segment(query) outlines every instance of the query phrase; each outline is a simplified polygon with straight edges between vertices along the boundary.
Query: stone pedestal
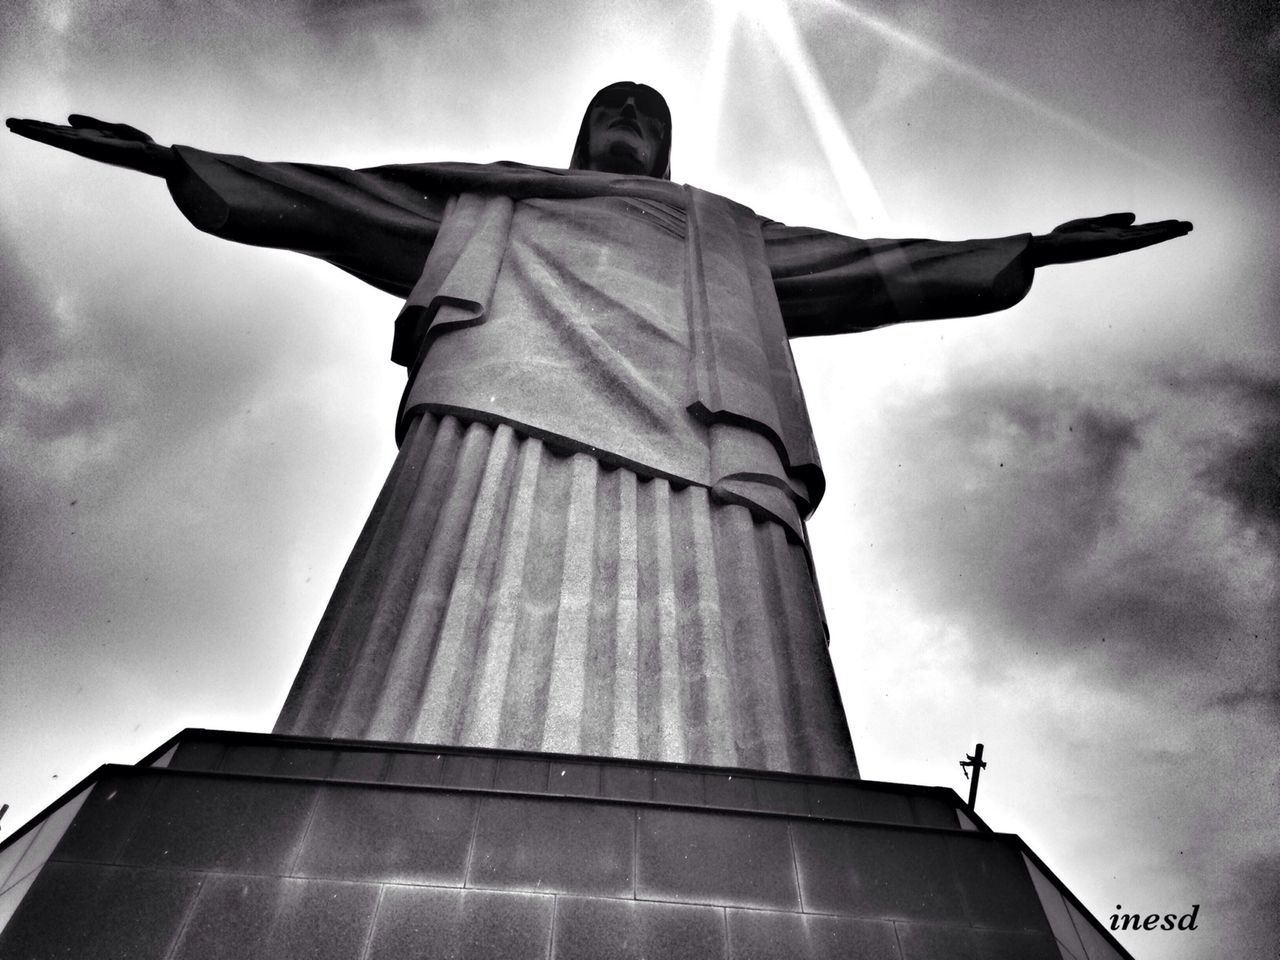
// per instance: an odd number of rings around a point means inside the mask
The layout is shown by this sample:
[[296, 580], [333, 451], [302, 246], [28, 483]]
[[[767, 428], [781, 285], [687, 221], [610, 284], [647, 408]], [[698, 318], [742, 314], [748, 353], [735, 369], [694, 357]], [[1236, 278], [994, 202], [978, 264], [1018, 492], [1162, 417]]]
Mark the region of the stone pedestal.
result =
[[132, 960], [194, 960], [198, 958], [549, 958], [882, 958], [886, 960], [1103, 960], [1126, 956], [1015, 837], [990, 832], [946, 789], [715, 768], [524, 753], [186, 730], [144, 765], [104, 767], [64, 805], [7, 842], [0, 854], [0, 958], [122, 957]]

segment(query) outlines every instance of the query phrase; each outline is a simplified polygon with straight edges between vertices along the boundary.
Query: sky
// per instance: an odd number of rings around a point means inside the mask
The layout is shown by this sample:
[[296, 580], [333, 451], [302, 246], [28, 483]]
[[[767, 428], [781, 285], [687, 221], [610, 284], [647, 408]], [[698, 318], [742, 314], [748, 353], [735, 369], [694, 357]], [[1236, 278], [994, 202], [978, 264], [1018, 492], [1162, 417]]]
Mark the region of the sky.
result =
[[[663, 90], [674, 113], [673, 177], [731, 197], [774, 219], [857, 235], [960, 238], [1044, 232], [1066, 219], [1119, 211], [1195, 222], [1191, 236], [1111, 260], [1042, 269], [1024, 302], [1000, 315], [906, 326], [794, 345], [829, 483], [810, 529], [842, 693], [864, 777], [968, 789], [957, 762], [981, 740], [988, 756], [977, 809], [995, 830], [1019, 833], [1094, 913], [1200, 911], [1197, 931], [1121, 935], [1137, 959], [1267, 955], [1280, 939], [1280, 656], [1280, 299], [1271, 250], [1280, 232], [1280, 13], [1264, 4], [1181, 1], [869, 3], [445, 3], [326, 0], [80, 3], [7, 3], [0, 14], [0, 106], [5, 114], [59, 121], [72, 111], [133, 124], [158, 139], [258, 157], [357, 166], [442, 159], [565, 165], [586, 100], [605, 82], [634, 78]], [[0, 150], [0, 785], [7, 834], [103, 762], [132, 762], [184, 726], [269, 731], [340, 569], [395, 453], [392, 422], [405, 374], [388, 361], [396, 300], [316, 260], [223, 243], [188, 226], [158, 181], [3, 135]]]

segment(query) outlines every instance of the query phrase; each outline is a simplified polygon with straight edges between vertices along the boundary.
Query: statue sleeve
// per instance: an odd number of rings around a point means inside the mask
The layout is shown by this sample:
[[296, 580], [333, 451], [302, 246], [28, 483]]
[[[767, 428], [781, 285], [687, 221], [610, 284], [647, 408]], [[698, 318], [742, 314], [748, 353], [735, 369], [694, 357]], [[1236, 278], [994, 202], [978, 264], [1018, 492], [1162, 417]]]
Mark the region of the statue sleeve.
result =
[[170, 192], [182, 213], [198, 228], [219, 237], [249, 244], [292, 250], [321, 258], [389, 293], [405, 297], [416, 283], [438, 232], [448, 197], [427, 190], [407, 178], [390, 175], [383, 169], [357, 170], [318, 165], [261, 162], [238, 156], [214, 154], [184, 146], [174, 146], [178, 170], [167, 179]]
[[767, 259], [789, 337], [798, 337], [863, 331], [894, 323], [977, 315], [1007, 309], [1022, 299], [1030, 288], [1033, 270], [1026, 255], [1030, 234], [997, 239], [952, 242], [920, 239], [857, 239], [814, 229], [764, 221], [762, 227]]

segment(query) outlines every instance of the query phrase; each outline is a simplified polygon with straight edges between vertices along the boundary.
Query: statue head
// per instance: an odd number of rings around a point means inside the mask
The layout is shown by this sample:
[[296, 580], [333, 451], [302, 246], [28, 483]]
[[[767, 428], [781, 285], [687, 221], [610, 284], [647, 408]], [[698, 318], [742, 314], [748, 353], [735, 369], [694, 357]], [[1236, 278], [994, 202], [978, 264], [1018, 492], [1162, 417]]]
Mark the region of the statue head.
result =
[[666, 101], [659, 92], [643, 84], [625, 81], [608, 85], [595, 94], [586, 110], [574, 149], [570, 165], [572, 169], [589, 169], [628, 174], [648, 175], [670, 180], [671, 118]]

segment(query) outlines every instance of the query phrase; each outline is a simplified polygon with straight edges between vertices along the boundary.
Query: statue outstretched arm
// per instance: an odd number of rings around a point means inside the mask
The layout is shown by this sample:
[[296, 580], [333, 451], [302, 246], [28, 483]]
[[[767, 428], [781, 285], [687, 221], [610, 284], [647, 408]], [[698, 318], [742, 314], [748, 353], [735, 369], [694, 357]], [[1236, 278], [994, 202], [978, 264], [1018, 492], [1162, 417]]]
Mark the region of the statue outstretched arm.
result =
[[1007, 309], [1027, 295], [1036, 267], [1099, 258], [1135, 250], [1181, 236], [1191, 231], [1190, 222], [1171, 220], [1135, 226], [1132, 213], [1069, 221], [1043, 236], [1022, 235], [998, 239], [961, 241], [858, 239], [809, 228], [787, 226], [767, 220], [762, 223], [766, 255], [789, 336], [794, 337], [856, 332], [896, 323], [977, 315]]
[[179, 209], [198, 229], [222, 238], [253, 245], [287, 249], [319, 257], [385, 291], [404, 297], [415, 283], [438, 232], [447, 197], [375, 171], [355, 171], [337, 167], [287, 163], [265, 163], [242, 157], [214, 154], [184, 146], [163, 147], [139, 129], [73, 113], [68, 126], [14, 117], [5, 122], [13, 133], [94, 160], [164, 178]]
[[1030, 287], [1035, 268], [1029, 255], [1032, 237], [1028, 234], [997, 239], [949, 242], [924, 239], [858, 239], [811, 228], [787, 226], [767, 221], [762, 226], [766, 257], [788, 335], [798, 337], [865, 331], [890, 324], [982, 314], [1007, 309], [1023, 299]]
[[1028, 254], [1034, 266], [1069, 263], [1106, 257], [1143, 248], [1185, 235], [1192, 231], [1192, 224], [1186, 221], [1170, 220], [1136, 225], [1133, 213], [1115, 213], [1099, 217], [1076, 219], [1060, 225], [1047, 235], [1031, 237]]
[[68, 117], [69, 126], [28, 119], [8, 118], [5, 123], [10, 132], [90, 159], [160, 177], [166, 177], [172, 171], [174, 160], [171, 148], [159, 145], [146, 133], [126, 124], [110, 123], [86, 115], [73, 114]]
[[241, 156], [216, 154], [190, 147], [174, 145], [174, 168], [167, 177], [169, 191], [179, 209], [196, 228], [218, 237], [242, 243], [289, 250], [318, 257], [393, 295], [406, 296], [418, 279], [441, 226], [448, 196], [419, 184], [402, 182], [377, 170], [357, 170], [325, 165], [259, 161]]

